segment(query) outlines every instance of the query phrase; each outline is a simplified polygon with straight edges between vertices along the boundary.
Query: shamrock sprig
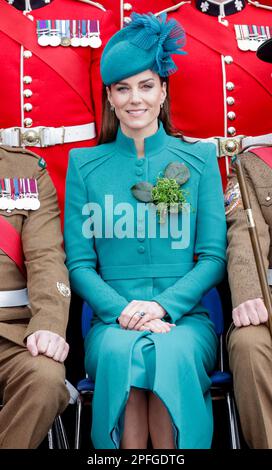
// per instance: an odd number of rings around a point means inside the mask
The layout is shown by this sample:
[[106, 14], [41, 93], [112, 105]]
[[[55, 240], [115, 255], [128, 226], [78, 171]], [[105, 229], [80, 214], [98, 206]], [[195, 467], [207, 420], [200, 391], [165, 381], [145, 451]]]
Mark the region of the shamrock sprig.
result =
[[159, 217], [159, 223], [165, 223], [167, 212], [176, 213], [182, 210], [182, 207], [186, 200], [188, 192], [179, 187], [189, 179], [190, 175], [189, 169], [182, 163], [178, 162], [174, 162], [169, 164], [168, 164], [164, 171], [163, 176], [159, 176], [155, 186], [148, 182], [141, 182], [134, 185], [131, 189], [133, 196], [139, 201], [148, 203], [151, 202], [157, 206]]

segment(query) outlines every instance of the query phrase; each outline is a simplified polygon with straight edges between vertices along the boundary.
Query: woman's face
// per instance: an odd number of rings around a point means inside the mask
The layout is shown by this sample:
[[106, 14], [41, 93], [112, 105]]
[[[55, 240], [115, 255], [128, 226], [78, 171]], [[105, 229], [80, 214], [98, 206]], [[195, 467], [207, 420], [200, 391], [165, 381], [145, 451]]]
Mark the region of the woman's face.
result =
[[119, 120], [123, 132], [132, 137], [138, 135], [139, 131], [143, 131], [144, 136], [151, 135], [156, 132], [158, 125], [157, 121], [160, 111], [160, 107], [166, 97], [166, 83], [161, 84], [160, 77], [149, 69], [136, 75], [130, 77], [108, 87], [107, 88], [108, 99], [111, 105], [114, 106], [116, 115]]

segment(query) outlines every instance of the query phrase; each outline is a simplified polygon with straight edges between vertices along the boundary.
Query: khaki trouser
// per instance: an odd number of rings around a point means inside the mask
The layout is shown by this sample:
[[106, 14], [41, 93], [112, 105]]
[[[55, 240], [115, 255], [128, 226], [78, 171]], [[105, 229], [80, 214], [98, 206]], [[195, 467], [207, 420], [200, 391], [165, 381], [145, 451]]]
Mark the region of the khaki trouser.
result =
[[65, 385], [65, 369], [63, 365], [47, 357], [40, 355], [36, 357], [32, 357], [26, 348], [7, 339], [0, 337], [0, 393], [4, 407], [0, 411], [0, 448], [18, 449], [35, 448], [42, 442], [53, 422], [56, 415], [62, 412], [68, 404], [69, 394]]
[[228, 346], [230, 365], [233, 375], [235, 397], [240, 417], [241, 424], [244, 436], [249, 447], [257, 449], [272, 449], [272, 339], [268, 328], [264, 325], [237, 328], [234, 328], [229, 337]]

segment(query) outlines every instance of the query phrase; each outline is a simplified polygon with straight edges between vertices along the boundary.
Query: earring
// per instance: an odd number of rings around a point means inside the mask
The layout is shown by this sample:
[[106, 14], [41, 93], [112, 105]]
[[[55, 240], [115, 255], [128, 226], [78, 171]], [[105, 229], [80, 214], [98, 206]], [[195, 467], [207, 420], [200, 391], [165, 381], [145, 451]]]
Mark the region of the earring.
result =
[[164, 104], [164, 103], [163, 101], [160, 105], [161, 109], [163, 108]]
[[115, 110], [115, 108], [111, 103], [110, 108], [110, 110], [113, 111]]

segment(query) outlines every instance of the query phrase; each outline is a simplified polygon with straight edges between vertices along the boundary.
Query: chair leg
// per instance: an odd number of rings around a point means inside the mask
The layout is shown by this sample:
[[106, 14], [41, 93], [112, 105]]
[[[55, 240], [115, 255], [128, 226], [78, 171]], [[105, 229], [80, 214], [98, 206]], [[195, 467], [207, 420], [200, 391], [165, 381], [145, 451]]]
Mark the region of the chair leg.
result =
[[50, 450], [53, 449], [54, 449], [53, 436], [52, 428], [50, 428], [48, 432], [48, 445]]
[[66, 434], [62, 421], [61, 417], [60, 415], [55, 418], [54, 425], [56, 434], [57, 446], [58, 449], [69, 449], [69, 446]]
[[238, 425], [234, 399], [233, 395], [231, 392], [227, 392], [226, 396], [227, 400], [227, 404], [229, 419], [230, 432], [231, 440], [231, 448], [234, 449], [240, 449], [241, 447], [239, 435]]
[[82, 404], [82, 398], [80, 394], [79, 393], [76, 404], [76, 416], [75, 435], [75, 449], [79, 449], [80, 448], [81, 430], [81, 422]]

